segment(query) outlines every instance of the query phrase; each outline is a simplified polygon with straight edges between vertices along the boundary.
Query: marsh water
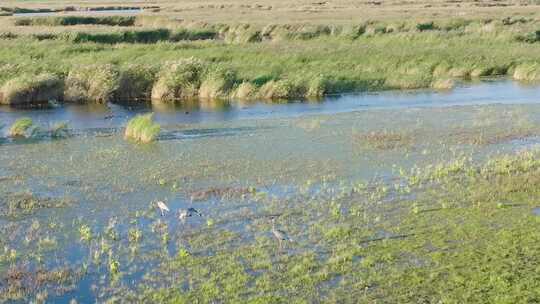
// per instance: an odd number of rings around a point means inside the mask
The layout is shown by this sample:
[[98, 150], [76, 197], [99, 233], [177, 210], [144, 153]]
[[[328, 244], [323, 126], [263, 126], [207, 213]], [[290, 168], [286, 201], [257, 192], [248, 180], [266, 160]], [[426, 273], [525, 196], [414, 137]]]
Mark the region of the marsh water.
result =
[[[68, 303], [72, 298], [81, 303], [129, 298], [148, 290], [175, 287], [188, 294], [199, 287], [211, 274], [196, 272], [190, 264], [175, 272], [172, 266], [185, 256], [209, 258], [225, 253], [234, 253], [241, 248], [255, 248], [269, 259], [270, 265], [262, 270], [247, 266], [262, 262], [263, 257], [253, 256], [241, 261], [248, 281], [258, 279], [266, 272], [282, 271], [278, 260], [311, 252], [322, 261], [332, 249], [332, 242], [326, 241], [312, 228], [330, 214], [361, 208], [367, 226], [384, 221], [390, 226], [400, 214], [381, 214], [381, 204], [391, 204], [398, 194], [390, 190], [402, 187], [401, 173], [462, 159], [478, 163], [492, 156], [536, 147], [540, 140], [540, 88], [503, 80], [462, 85], [449, 92], [418, 91], [351, 94], [329, 97], [324, 100], [273, 104], [208, 103], [203, 105], [69, 105], [35, 109], [0, 108], [0, 123], [4, 137], [10, 124], [20, 117], [31, 117], [40, 130], [46, 130], [57, 122], [68, 122], [69, 136], [53, 139], [40, 132], [32, 139], [0, 139], [0, 270], [3, 274], [0, 300], [25, 301], [43, 297], [49, 302]], [[122, 129], [132, 116], [152, 111], [162, 130], [156, 143], [141, 145], [124, 140]], [[277, 216], [277, 224], [296, 241], [283, 248], [272, 236], [270, 216]], [[23, 277], [21, 290], [9, 286], [6, 275], [16, 271]], [[204, 215], [178, 220], [177, 211], [194, 207]], [[162, 217], [152, 202], [164, 201], [171, 211]], [[384, 230], [378, 230], [373, 238], [388, 236]], [[226, 274], [218, 265], [209, 272]], [[332, 288], [338, 281], [329, 280], [324, 288]]]

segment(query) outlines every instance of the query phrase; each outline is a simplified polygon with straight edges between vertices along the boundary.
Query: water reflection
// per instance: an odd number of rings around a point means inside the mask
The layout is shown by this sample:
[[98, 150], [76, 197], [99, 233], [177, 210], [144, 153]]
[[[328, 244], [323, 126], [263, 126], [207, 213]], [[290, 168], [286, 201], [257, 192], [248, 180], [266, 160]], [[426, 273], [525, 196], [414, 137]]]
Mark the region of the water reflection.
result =
[[56, 107], [21, 109], [0, 105], [0, 124], [10, 125], [15, 119], [25, 116], [31, 117], [36, 123], [48, 123], [52, 121], [67, 121], [72, 128], [93, 128], [121, 126], [131, 117], [137, 114], [153, 111], [158, 122], [165, 126], [169, 124], [195, 124], [243, 119], [255, 119], [298, 116], [314, 114], [328, 114], [375, 109], [401, 109], [427, 107], [444, 107], [468, 105], [503, 104], [532, 104], [540, 102], [538, 97], [539, 89], [538, 85], [526, 85], [508, 80], [485, 80], [463, 84], [451, 91], [439, 92], [428, 90], [373, 92], [328, 96], [323, 99], [301, 100], [274, 103], [213, 100], [188, 101], [174, 103], [166, 102], [143, 102], [119, 104], [72, 104]]

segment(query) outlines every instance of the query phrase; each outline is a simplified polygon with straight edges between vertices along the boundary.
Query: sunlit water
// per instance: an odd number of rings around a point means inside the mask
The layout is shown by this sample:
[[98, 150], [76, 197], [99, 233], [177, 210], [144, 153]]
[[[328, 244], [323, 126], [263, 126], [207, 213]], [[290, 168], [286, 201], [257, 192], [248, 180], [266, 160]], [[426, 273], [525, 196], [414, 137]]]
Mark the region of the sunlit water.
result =
[[[0, 215], [1, 243], [17, 250], [30, 269], [40, 266], [50, 269], [64, 265], [77, 269], [93, 265], [93, 253], [100, 245], [97, 236], [105, 234], [107, 225], [116, 217], [115, 230], [121, 238], [111, 245], [123, 273], [118, 288], [134, 289], [161, 261], [158, 252], [174, 256], [180, 247], [204, 255], [270, 236], [267, 215], [285, 213], [302, 214], [295, 223], [288, 223], [288, 230], [304, 243], [288, 253], [320, 247], [315, 237], [302, 232], [314, 214], [343, 192], [361, 183], [381, 183], [390, 185], [399, 180], [399, 171], [450, 161], [463, 157], [479, 161], [496, 154], [536, 147], [540, 133], [540, 89], [505, 81], [494, 81], [463, 86], [446, 93], [423, 91], [401, 93], [389, 92], [336, 96], [317, 103], [226, 105], [220, 104], [211, 107], [96, 105], [69, 105], [44, 109], [25, 110], [0, 107], [0, 122], [8, 126], [19, 117], [28, 116], [44, 130], [56, 122], [68, 121], [72, 135], [64, 139], [37, 138], [21, 140], [5, 139], [0, 145], [0, 194], [4, 197], [15, 194], [30, 193], [36, 197], [68, 201], [62, 208], [43, 208], [21, 215]], [[107, 274], [109, 270], [105, 264], [90, 267], [71, 292], [49, 294], [49, 299], [67, 303], [72, 297], [82, 302], [102, 300], [114, 292]], [[122, 127], [131, 116], [152, 110], [163, 129], [157, 142], [149, 145], [137, 145], [123, 139]], [[31, 253], [39, 247], [37, 239], [51, 236], [58, 243], [55, 249], [40, 252], [40, 259]], [[220, 237], [225, 232], [235, 233], [239, 237], [217, 244], [201, 245], [192, 239]], [[177, 220], [176, 211], [193, 206], [203, 213], [204, 217], [193, 217], [184, 222]], [[150, 204], [156, 200], [165, 200], [172, 212], [164, 217]], [[222, 191], [226, 196], [210, 195], [192, 202], [192, 194], [211, 189]], [[127, 231], [134, 228], [141, 230], [143, 237], [134, 250]], [[92, 242], [80, 241], [79, 228], [88, 225], [94, 234]], [[164, 245], [159, 238], [165, 231], [157, 229], [163, 223], [171, 241]], [[39, 227], [36, 238], [29, 237], [29, 227], [38, 220]], [[389, 134], [393, 136], [377, 137], [369, 134]], [[164, 279], [157, 284], [165, 286], [170, 282]]]

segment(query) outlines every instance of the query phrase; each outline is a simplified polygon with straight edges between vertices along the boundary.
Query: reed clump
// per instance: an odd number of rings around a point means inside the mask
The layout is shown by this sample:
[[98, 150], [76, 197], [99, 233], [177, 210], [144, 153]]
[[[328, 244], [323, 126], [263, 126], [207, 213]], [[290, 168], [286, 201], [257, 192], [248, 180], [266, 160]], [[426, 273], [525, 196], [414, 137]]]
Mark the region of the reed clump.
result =
[[0, 104], [19, 105], [27, 105], [41, 103], [46, 103], [51, 100], [61, 100], [63, 97], [63, 81], [57, 76], [51, 73], [40, 73], [42, 74], [34, 75], [27, 74], [16, 77], [6, 82], [0, 89]]
[[115, 65], [109, 64], [92, 64], [92, 65], [76, 67], [70, 70], [65, 82], [65, 88], [64, 97], [66, 101], [76, 102], [89, 101], [104, 103], [112, 101], [114, 95], [120, 84], [120, 74], [119, 70]]
[[201, 60], [193, 58], [188, 58], [170, 63], [164, 64], [159, 72], [157, 80], [153, 87], [151, 95], [151, 99], [157, 101], [170, 101], [193, 98], [198, 95], [201, 82], [201, 77], [205, 67], [204, 63]]
[[153, 121], [153, 113], [142, 115], [138, 115], [129, 121], [126, 127], [124, 135], [125, 139], [130, 139], [140, 143], [149, 143], [155, 140], [159, 134], [160, 130], [160, 125]]
[[8, 135], [12, 137], [27, 137], [29, 132], [32, 129], [33, 123], [32, 119], [27, 117], [17, 119], [9, 129]]

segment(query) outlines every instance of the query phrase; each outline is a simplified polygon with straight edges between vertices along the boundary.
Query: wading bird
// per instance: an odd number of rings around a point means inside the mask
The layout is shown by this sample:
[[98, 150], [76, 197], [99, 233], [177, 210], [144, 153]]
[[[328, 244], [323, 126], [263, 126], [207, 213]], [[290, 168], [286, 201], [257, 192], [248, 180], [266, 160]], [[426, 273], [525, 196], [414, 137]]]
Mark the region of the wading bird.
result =
[[195, 215], [202, 216], [202, 215], [199, 211], [195, 209], [190, 207], [191, 208], [180, 210], [179, 209], [179, 214], [178, 216], [181, 221], [186, 221], [184, 220], [188, 217], [191, 217]]
[[169, 212], [170, 210], [166, 204], [162, 201], [157, 201], [156, 204], [161, 213], [161, 216], [164, 216], [165, 212]]
[[272, 217], [272, 232], [276, 239], [278, 239], [281, 248], [282, 241], [294, 242], [293, 241], [293, 239], [288, 236], [285, 232], [276, 228], [275, 223], [275, 217]]

